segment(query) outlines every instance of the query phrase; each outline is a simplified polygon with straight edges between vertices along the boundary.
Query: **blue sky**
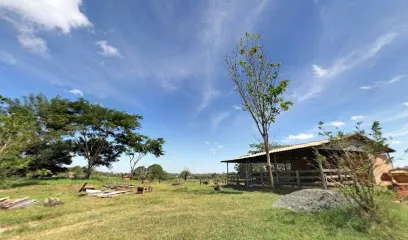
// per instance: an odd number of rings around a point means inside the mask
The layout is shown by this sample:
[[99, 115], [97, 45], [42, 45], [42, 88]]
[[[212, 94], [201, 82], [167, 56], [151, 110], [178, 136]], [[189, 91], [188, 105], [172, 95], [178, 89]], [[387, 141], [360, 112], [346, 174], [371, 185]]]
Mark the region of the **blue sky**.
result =
[[[257, 132], [248, 114], [239, 110], [240, 100], [228, 75], [224, 59], [245, 32], [258, 32], [263, 34], [262, 42], [272, 60], [282, 62], [281, 77], [291, 80], [286, 97], [294, 101], [293, 109], [279, 116], [271, 131], [279, 143], [292, 144], [319, 139], [317, 125], [319, 120], [349, 132], [358, 120], [362, 120], [368, 125], [375, 120], [381, 121], [386, 135], [394, 137], [390, 145], [397, 150], [396, 157], [401, 157], [403, 149], [408, 148], [408, 24], [408, 1], [325, 1], [321, 0], [275, 1], [258, 0], [246, 1], [186, 1], [150, 1], [10, 0], [0, 0], [0, 72], [1, 94], [11, 97], [18, 97], [32, 93], [43, 93], [50, 97], [58, 95], [72, 99], [83, 96], [95, 103], [144, 116], [142, 132], [152, 137], [164, 137], [166, 156], [159, 158], [145, 157], [140, 165], [161, 164], [168, 172], [177, 172], [186, 167], [195, 172], [223, 172], [227, 168], [218, 161], [246, 154], [249, 144], [258, 141]], [[129, 168], [125, 157], [113, 165], [113, 171], [126, 172]], [[394, 162], [398, 166], [408, 165], [408, 158]], [[75, 158], [74, 164], [85, 165], [84, 159]]]

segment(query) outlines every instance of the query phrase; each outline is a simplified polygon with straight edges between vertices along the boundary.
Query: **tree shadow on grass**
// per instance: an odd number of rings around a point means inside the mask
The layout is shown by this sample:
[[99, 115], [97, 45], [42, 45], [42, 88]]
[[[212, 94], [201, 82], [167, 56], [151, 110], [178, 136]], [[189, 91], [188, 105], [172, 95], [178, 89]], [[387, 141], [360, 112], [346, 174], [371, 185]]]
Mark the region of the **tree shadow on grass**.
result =
[[224, 190], [216, 191], [212, 188], [204, 189], [190, 189], [186, 187], [181, 187], [183, 188], [179, 188], [172, 190], [172, 191], [176, 193], [182, 193], [200, 195], [205, 195], [220, 194], [235, 195], [239, 194], [243, 194], [243, 192], [242, 191], [228, 190]]
[[21, 187], [36, 185], [44, 185], [48, 184], [39, 180], [18, 180], [16, 181], [12, 181], [8, 182], [8, 181], [1, 183], [0, 184], [0, 189], [9, 189]]

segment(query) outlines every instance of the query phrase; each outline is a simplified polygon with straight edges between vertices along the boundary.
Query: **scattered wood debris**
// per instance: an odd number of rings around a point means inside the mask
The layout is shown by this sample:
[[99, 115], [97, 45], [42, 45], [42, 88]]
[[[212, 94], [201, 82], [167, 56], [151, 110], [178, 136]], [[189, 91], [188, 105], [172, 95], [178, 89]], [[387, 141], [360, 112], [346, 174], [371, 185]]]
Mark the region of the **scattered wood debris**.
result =
[[36, 200], [31, 199], [28, 197], [26, 197], [18, 199], [13, 200], [8, 197], [6, 197], [0, 199], [0, 209], [6, 210], [9, 209], [22, 208], [26, 208], [38, 203], [38, 201]]
[[54, 206], [59, 205], [64, 203], [58, 198], [50, 197], [46, 199], [45, 198], [44, 205], [45, 206]]
[[137, 186], [130, 184], [122, 184], [108, 183], [110, 184], [105, 184], [103, 185], [105, 188], [119, 190], [129, 190], [137, 188]]
[[80, 189], [79, 192], [86, 192], [86, 190], [91, 189], [92, 190], [96, 188], [92, 186], [90, 186], [88, 185], [87, 187], [87, 183], [86, 181]]
[[130, 193], [129, 191], [107, 191], [97, 190], [87, 189], [86, 191], [88, 195], [89, 196], [93, 196], [97, 197], [106, 198], [114, 197], [125, 194]]

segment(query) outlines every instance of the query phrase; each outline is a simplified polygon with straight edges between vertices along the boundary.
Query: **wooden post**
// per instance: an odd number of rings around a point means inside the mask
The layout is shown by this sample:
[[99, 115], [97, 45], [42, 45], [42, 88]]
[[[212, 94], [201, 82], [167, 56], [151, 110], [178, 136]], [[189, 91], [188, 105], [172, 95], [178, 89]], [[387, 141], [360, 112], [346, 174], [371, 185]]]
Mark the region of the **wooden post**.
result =
[[249, 187], [249, 183], [248, 178], [249, 173], [248, 170], [249, 172], [248, 160], [245, 165], [246, 166], [245, 171], [245, 183], [246, 187]]
[[200, 186], [202, 184], [201, 179], [200, 177]]
[[239, 178], [239, 174], [237, 171], [236, 180], [237, 185], [240, 185]]
[[264, 186], [263, 175], [263, 171], [260, 172], [261, 182], [262, 186]]
[[327, 189], [327, 183], [324, 172], [323, 173], [323, 168], [321, 158], [320, 160], [319, 156], [317, 156], [316, 159], [318, 163], [320, 175], [321, 176], [322, 186], [325, 189]]
[[226, 183], [228, 186], [228, 180], [229, 176], [228, 173], [228, 161], [227, 163], [227, 174]]
[[276, 189], [280, 190], [279, 189], [280, 187], [280, 183], [278, 170], [276, 161], [276, 157], [275, 159], [274, 168], [275, 168], [276, 180]]
[[298, 188], [301, 188], [301, 184], [300, 179], [299, 172], [300, 171], [296, 170], [296, 176]]
[[340, 183], [342, 184], [343, 182], [343, 178], [342, 177], [340, 168], [336, 169], [338, 170], [338, 178]]

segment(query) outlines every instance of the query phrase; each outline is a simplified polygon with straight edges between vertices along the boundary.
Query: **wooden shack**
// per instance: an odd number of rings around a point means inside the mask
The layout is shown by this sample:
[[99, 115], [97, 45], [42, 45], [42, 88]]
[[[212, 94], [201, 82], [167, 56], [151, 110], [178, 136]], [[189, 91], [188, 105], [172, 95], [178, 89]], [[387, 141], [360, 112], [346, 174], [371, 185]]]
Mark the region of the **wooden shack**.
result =
[[[346, 140], [350, 142], [350, 149], [345, 150], [338, 147], [330, 139], [322, 140], [282, 147], [270, 150], [269, 152], [273, 166], [273, 173], [274, 183], [279, 187], [309, 188], [314, 187], [325, 188], [335, 186], [339, 183], [346, 184], [352, 181], [347, 173], [348, 169], [340, 169], [334, 160], [333, 154], [341, 154], [345, 151], [355, 151], [353, 152], [363, 151], [362, 147], [367, 138], [360, 135], [352, 135]], [[266, 161], [265, 152], [251, 155], [243, 156], [233, 159], [220, 161], [227, 164], [227, 184], [244, 185], [250, 187], [264, 187], [270, 185], [269, 176], [266, 166]], [[396, 151], [389, 147], [381, 156], [373, 160], [377, 166], [374, 171], [375, 180], [377, 184], [381, 184], [381, 176], [384, 172], [388, 172], [392, 168], [392, 164], [388, 163], [389, 153]], [[245, 164], [245, 171], [239, 172], [229, 173], [228, 165], [237, 163]], [[321, 162], [316, 159], [316, 152], [326, 157], [326, 161]], [[264, 164], [265, 167], [259, 168], [259, 164]], [[258, 171], [253, 171], [256, 164]]]

